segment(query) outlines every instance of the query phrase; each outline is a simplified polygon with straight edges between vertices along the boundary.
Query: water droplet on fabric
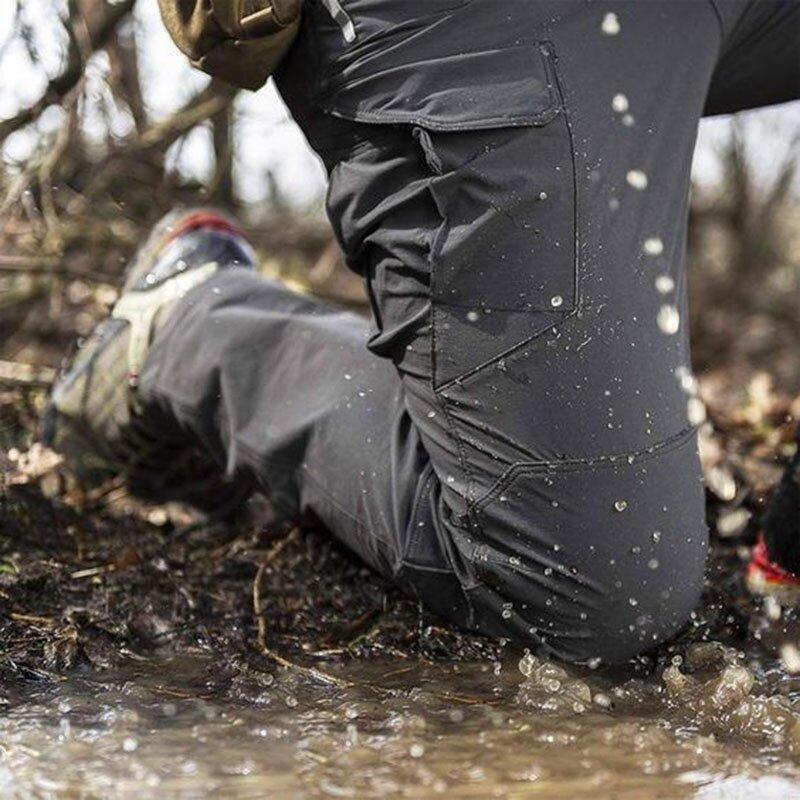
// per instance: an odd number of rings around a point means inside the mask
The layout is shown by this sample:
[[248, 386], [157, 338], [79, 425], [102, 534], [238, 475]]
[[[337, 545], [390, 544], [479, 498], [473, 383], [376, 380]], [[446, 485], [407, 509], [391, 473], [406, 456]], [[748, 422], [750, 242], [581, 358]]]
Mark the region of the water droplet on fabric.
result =
[[628, 506], [627, 501], [623, 499], [619, 499], [614, 502], [614, 509], [618, 512], [622, 512], [626, 510]]
[[622, 93], [618, 93], [613, 97], [612, 102], [612, 106], [613, 110], [619, 113], [624, 113], [628, 111], [629, 107], [629, 102], [626, 96]]
[[664, 274], [657, 276], [655, 282], [655, 286], [658, 292], [662, 294], [668, 294], [674, 290], [675, 284], [671, 276]]
[[556, 308], [560, 307], [563, 303], [563, 298], [559, 295], [555, 295], [557, 296], [552, 297], [550, 302], [552, 307]]
[[604, 15], [601, 25], [601, 30], [605, 35], [612, 36], [616, 35], [620, 32], [621, 28], [617, 15], [613, 12], [609, 12]]
[[662, 239], [659, 237], [649, 237], [644, 241], [643, 250], [647, 255], [654, 256], [658, 256], [662, 254], [664, 249], [664, 245]]
[[642, 170], [636, 169], [632, 169], [627, 172], [626, 179], [628, 184], [635, 189], [640, 190], [640, 191], [646, 189], [648, 185], [648, 179], [646, 174]]
[[680, 324], [680, 313], [674, 305], [665, 304], [660, 309], [657, 316], [657, 324], [660, 330], [667, 335], [674, 335], [679, 330]]

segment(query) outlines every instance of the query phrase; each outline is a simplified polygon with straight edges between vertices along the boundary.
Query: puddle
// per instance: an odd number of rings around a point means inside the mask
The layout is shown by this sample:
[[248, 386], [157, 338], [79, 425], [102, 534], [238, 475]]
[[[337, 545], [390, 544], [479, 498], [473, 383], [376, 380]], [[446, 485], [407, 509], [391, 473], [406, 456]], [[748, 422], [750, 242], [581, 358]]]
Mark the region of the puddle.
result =
[[5, 686], [7, 704], [0, 722], [0, 794], [5, 798], [198, 797], [445, 797], [650, 798], [800, 798], [800, 775], [794, 755], [800, 745], [800, 686], [776, 665], [745, 665], [735, 652], [715, 645], [696, 645], [662, 675], [644, 679], [565, 669], [530, 659], [511, 658], [501, 663], [426, 663], [395, 659], [357, 662], [325, 668], [352, 686], [329, 686], [289, 669], [226, 678], [213, 660], [203, 655], [128, 663], [118, 670], [67, 677], [57, 683], [20, 682]]

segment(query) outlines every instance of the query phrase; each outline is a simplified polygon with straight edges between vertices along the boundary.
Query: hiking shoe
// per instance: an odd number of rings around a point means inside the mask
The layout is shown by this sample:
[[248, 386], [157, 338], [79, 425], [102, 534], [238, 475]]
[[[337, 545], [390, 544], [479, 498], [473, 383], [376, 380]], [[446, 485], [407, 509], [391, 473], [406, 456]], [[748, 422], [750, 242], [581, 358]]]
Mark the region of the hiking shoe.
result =
[[800, 576], [785, 570], [770, 558], [763, 538], [759, 538], [751, 553], [751, 560], [747, 566], [746, 577], [746, 583], [751, 592], [758, 595], [775, 597], [783, 605], [796, 605], [800, 603]]
[[762, 535], [753, 550], [746, 577], [749, 588], [757, 594], [772, 595], [785, 603], [800, 604], [800, 446], [798, 450], [775, 491], [764, 518]]
[[256, 269], [256, 254], [235, 222], [223, 214], [206, 208], [170, 211], [154, 228], [127, 268], [122, 293], [109, 318], [99, 325], [55, 384], [44, 415], [42, 437], [45, 443], [66, 456], [83, 485], [95, 486], [114, 475], [122, 475], [133, 494], [158, 501], [181, 500], [207, 510], [237, 499], [238, 488], [222, 479], [220, 468], [164, 409], [145, 407], [137, 391], [139, 376], [155, 331], [163, 324], [173, 307], [187, 292], [210, 279], [219, 269], [240, 268]]

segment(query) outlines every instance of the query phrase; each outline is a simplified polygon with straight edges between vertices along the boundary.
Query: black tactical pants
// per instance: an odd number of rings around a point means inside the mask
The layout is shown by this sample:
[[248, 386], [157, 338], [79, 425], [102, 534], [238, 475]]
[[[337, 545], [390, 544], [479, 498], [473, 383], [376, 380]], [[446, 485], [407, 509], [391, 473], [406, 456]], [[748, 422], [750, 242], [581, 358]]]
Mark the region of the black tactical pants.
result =
[[700, 117], [800, 98], [800, 4], [764, 2], [540, 2], [529, 0], [344, 0], [335, 20], [322, 0], [307, 0], [303, 32], [277, 79], [283, 97], [330, 171], [329, 215], [350, 264], [363, 275], [374, 315], [371, 327], [356, 316], [328, 309], [248, 273], [224, 271], [186, 298], [157, 338], [142, 378], [143, 392], [199, 435], [231, 473], [250, 471], [287, 515], [311, 510], [354, 551], [450, 619], [573, 660], [622, 660], [668, 637], [686, 622], [701, 590], [707, 538], [694, 428], [697, 418], [687, 341], [684, 257], [690, 165]]

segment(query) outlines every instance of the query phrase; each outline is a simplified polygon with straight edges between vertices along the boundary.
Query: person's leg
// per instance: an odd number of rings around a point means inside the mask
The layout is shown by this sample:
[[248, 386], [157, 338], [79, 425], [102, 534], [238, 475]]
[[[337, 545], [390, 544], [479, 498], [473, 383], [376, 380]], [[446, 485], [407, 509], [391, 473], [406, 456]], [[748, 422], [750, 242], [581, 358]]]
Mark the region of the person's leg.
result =
[[689, 172], [694, 139], [723, 34], [711, 3], [546, 4], [506, 0], [347, 0], [356, 38], [345, 37], [321, 3], [308, 0], [304, 34], [279, 77], [281, 91], [331, 170], [330, 216], [349, 260], [365, 277], [375, 318], [370, 332], [357, 317], [329, 311], [248, 274], [220, 274], [185, 298], [157, 337], [141, 378], [141, 396], [193, 430], [229, 469], [252, 474], [287, 515], [311, 511], [355, 551], [454, 621], [574, 660], [622, 660], [669, 636], [687, 619], [701, 588], [706, 542], [702, 491], [690, 410], [694, 409], [686, 332], [684, 254]]
[[[452, 620], [572, 659], [621, 660], [670, 635], [687, 619], [700, 591], [706, 544], [702, 490], [687, 401], [691, 401], [683, 265], [689, 170], [695, 134], [714, 64], [720, 24], [708, 4], [620, 4], [601, 10], [592, 5], [555, 3], [354, 0], [346, 4], [358, 36], [349, 43], [321, 5], [309, 2], [305, 33], [279, 84], [331, 171], [330, 214], [349, 261], [365, 275], [375, 315], [367, 353], [362, 323], [347, 315], [333, 315], [246, 275], [217, 280], [197, 291], [158, 337], [141, 385], [150, 399], [172, 408], [234, 467], [246, 464], [291, 514], [310, 509], [342, 540]], [[308, 64], [322, 76], [309, 91]]]
[[710, 115], [730, 113], [800, 99], [800, 2], [796, 0], [720, 0], [714, 4], [719, 15], [723, 36], [721, 52], [708, 94], [705, 113]]

